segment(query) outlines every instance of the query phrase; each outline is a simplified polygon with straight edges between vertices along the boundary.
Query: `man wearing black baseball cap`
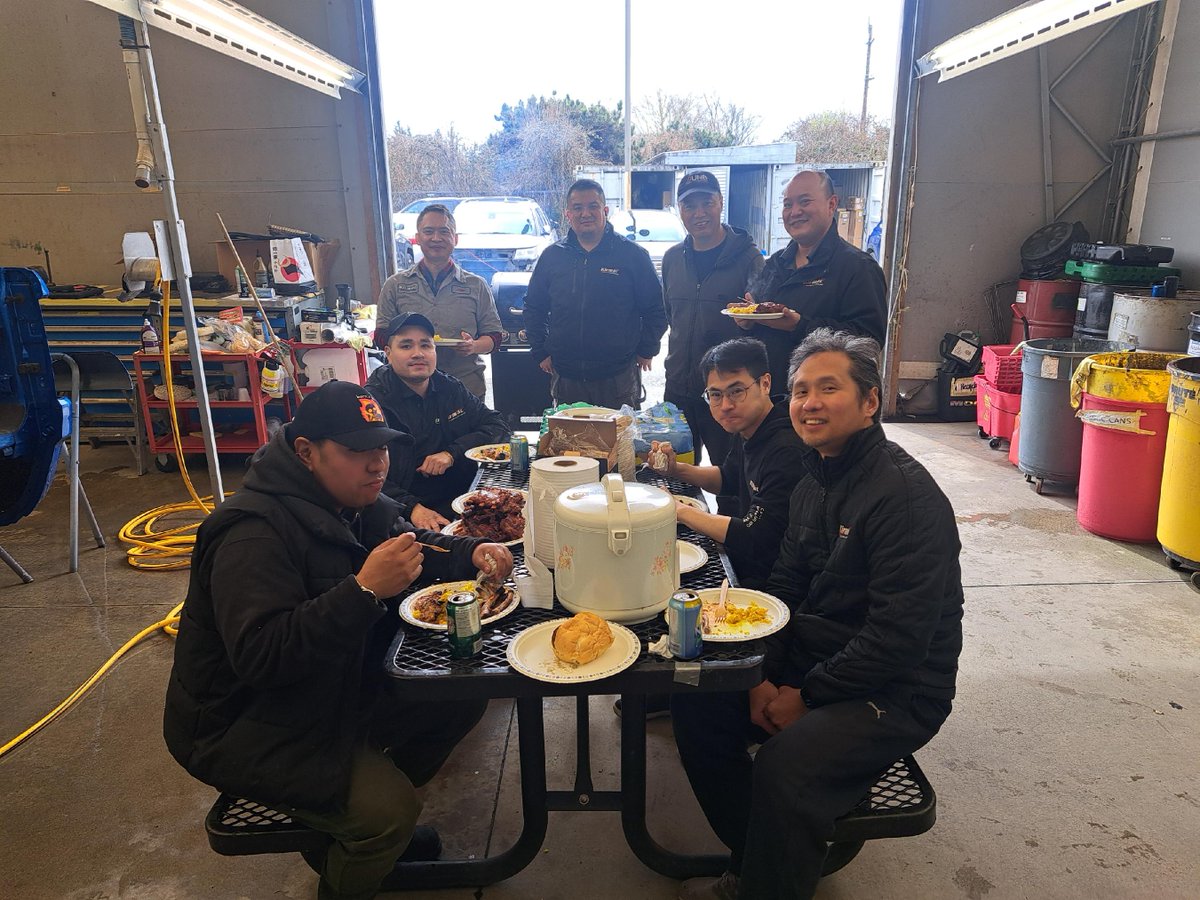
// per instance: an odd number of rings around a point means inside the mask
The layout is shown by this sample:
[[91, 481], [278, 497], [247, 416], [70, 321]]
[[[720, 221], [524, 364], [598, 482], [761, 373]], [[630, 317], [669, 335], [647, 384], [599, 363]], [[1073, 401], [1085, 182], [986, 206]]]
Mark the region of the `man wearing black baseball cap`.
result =
[[389, 365], [377, 369], [367, 381], [367, 388], [379, 402], [390, 426], [412, 435], [413, 445], [392, 445], [393, 463], [384, 491], [399, 503], [403, 514], [417, 526], [436, 530], [450, 522], [452, 500], [470, 489], [478, 466], [465, 456], [473, 447], [507, 441], [512, 433], [503, 417], [491, 409], [455, 377], [436, 369], [437, 351], [433, 340], [435, 327], [423, 314], [403, 312], [376, 330], [375, 341], [385, 351]]
[[[715, 420], [707, 401], [702, 398], [707, 385], [699, 364], [705, 353], [720, 343], [743, 336], [736, 323], [722, 312], [727, 303], [742, 297], [763, 266], [763, 257], [747, 231], [722, 223], [723, 200], [719, 182], [711, 172], [701, 170], [685, 173], [676, 191], [680, 217], [688, 234], [684, 241], [665, 251], [662, 272], [666, 308], [670, 326], [668, 351], [665, 363], [665, 399], [683, 410], [692, 434], [696, 465], [700, 463], [700, 447], [706, 447], [710, 464], [721, 467], [733, 442], [731, 436]], [[722, 514], [732, 514], [737, 507], [737, 496], [718, 498]]]
[[[506, 578], [512, 569], [511, 553], [499, 545], [411, 529], [394, 501], [380, 494], [389, 468], [388, 446], [411, 442], [411, 436], [389, 427], [378, 403], [358, 385], [333, 381], [305, 398], [293, 421], [276, 434], [246, 475], [243, 486], [199, 527], [166, 699], [164, 734], [169, 751], [191, 775], [223, 791], [270, 805], [332, 836], [317, 891], [320, 898], [372, 898], [398, 858], [432, 859], [441, 852], [436, 830], [415, 826], [421, 806], [413, 788], [430, 780], [458, 742], [482, 716], [486, 703], [419, 703], [394, 696], [382, 673], [381, 659], [398, 626], [397, 598], [424, 574], [429, 581], [469, 578], [480, 568]], [[424, 554], [423, 545], [434, 545], [450, 552]]]

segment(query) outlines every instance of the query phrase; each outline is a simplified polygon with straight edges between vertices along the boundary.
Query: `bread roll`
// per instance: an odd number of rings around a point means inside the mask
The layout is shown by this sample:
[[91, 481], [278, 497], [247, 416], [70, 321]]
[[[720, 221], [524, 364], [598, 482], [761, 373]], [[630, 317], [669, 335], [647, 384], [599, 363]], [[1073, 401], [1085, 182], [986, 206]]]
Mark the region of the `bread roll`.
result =
[[577, 665], [587, 663], [596, 659], [613, 644], [614, 640], [610, 627], [605, 620], [590, 612], [580, 612], [553, 630], [552, 637], [552, 644], [555, 655], [561, 660]]

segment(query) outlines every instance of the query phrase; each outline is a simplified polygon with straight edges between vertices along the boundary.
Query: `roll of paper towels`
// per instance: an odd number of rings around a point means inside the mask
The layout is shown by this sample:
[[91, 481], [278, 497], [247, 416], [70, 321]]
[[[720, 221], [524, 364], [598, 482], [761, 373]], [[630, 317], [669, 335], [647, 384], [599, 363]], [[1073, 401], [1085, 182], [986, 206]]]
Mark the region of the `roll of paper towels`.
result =
[[599, 480], [599, 461], [593, 458], [581, 457], [547, 457], [534, 460], [531, 464], [529, 487], [530, 495], [526, 508], [527, 527], [533, 542], [526, 542], [526, 548], [532, 547], [534, 556], [549, 568], [554, 568], [555, 536], [554, 504], [559, 494], [570, 488]]

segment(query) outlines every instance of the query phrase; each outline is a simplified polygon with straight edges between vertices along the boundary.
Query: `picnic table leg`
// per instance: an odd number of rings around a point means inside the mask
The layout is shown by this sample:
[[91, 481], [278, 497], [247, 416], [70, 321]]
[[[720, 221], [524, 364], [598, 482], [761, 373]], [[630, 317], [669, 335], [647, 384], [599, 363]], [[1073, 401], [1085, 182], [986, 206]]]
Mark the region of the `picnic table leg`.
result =
[[382, 885], [381, 890], [396, 891], [425, 888], [474, 887], [492, 884], [509, 878], [523, 870], [536, 856], [544, 841], [548, 823], [543, 709], [541, 697], [517, 697], [523, 828], [516, 842], [501, 854], [476, 860], [444, 860], [398, 864]]
[[638, 858], [648, 867], [662, 875], [680, 880], [704, 876], [720, 876], [728, 867], [729, 855], [711, 854], [696, 855], [675, 853], [659, 845], [648, 831], [646, 820], [646, 789], [647, 775], [646, 750], [645, 695], [623, 694], [621, 724], [621, 769], [622, 825], [628, 844]]

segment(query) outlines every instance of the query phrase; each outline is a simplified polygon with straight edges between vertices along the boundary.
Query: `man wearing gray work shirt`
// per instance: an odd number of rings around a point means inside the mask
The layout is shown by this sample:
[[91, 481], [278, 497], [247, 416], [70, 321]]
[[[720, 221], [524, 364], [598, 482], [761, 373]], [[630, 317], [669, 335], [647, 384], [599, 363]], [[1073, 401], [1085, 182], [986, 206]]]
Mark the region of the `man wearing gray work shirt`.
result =
[[[501, 342], [502, 325], [489, 287], [482, 278], [461, 268], [451, 257], [458, 240], [454, 217], [442, 204], [430, 204], [418, 215], [416, 239], [424, 258], [415, 265], [396, 273], [385, 282], [379, 296], [376, 322], [385, 324], [401, 313], [419, 313], [431, 321], [436, 329], [437, 368], [459, 379], [471, 393], [482, 399], [486, 392], [481, 354], [493, 352]], [[444, 344], [440, 341], [456, 341], [460, 343]]]

